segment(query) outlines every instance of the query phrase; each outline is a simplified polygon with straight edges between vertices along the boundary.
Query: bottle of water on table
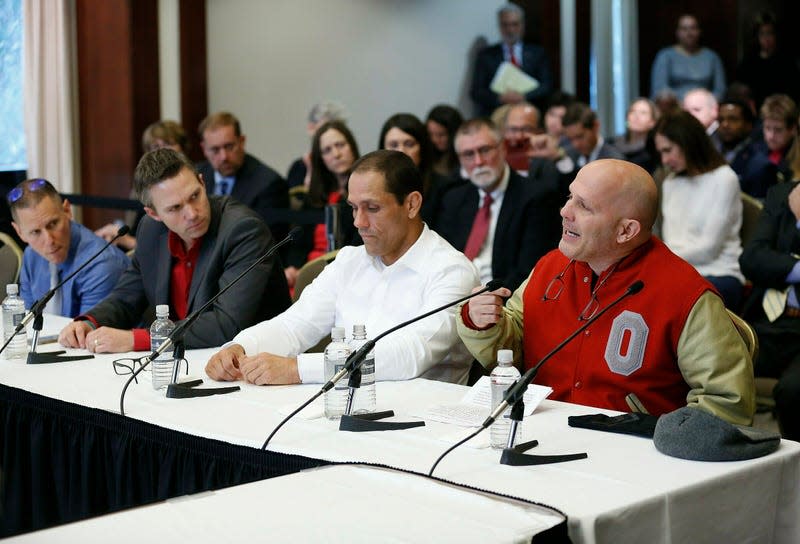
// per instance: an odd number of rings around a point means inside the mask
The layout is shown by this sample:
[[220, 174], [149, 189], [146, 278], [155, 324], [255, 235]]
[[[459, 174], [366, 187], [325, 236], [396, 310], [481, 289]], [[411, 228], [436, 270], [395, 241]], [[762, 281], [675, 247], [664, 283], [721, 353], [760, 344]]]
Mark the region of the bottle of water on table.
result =
[[[175, 362], [173, 356], [173, 348], [169, 348], [162, 353], [159, 357], [150, 363], [152, 371], [152, 385], [155, 390], [164, 389], [171, 381]], [[157, 305], [156, 310], [156, 319], [152, 324], [150, 329], [151, 347], [151, 352], [156, 350], [168, 337], [174, 331], [175, 325], [169, 318], [169, 305]]]
[[[6, 287], [7, 296], [2, 304], [3, 324], [3, 342], [7, 341], [12, 335], [16, 327], [23, 319], [26, 313], [24, 302], [18, 295], [18, 284], [8, 284]], [[5, 359], [14, 359], [25, 358], [28, 350], [27, 345], [27, 335], [24, 328], [20, 333], [16, 334], [4, 351], [3, 355]]]
[[[375, 411], [376, 403], [375, 380], [375, 352], [374, 347], [366, 356], [360, 368], [361, 372], [361, 383], [360, 388], [356, 390], [351, 412], [355, 414], [371, 413]], [[367, 342], [367, 337], [365, 325], [356, 323], [353, 327], [353, 338], [350, 343], [352, 353], [356, 351]]]
[[[513, 364], [513, 350], [497, 350], [497, 365], [490, 374], [491, 386], [491, 410], [495, 409], [502, 401], [506, 391], [521, 375], [519, 371]], [[490, 442], [492, 448], [501, 449], [506, 447], [511, 424], [510, 419], [511, 405], [495, 421], [490, 428]], [[520, 422], [517, 428], [517, 440], [520, 435], [522, 427]]]
[[[331, 334], [332, 342], [324, 349], [324, 361], [325, 381], [329, 380], [342, 369], [352, 349], [345, 341], [345, 327], [333, 327]], [[327, 419], [340, 419], [345, 409], [348, 391], [348, 376], [346, 375], [331, 389], [324, 394], [324, 414]]]

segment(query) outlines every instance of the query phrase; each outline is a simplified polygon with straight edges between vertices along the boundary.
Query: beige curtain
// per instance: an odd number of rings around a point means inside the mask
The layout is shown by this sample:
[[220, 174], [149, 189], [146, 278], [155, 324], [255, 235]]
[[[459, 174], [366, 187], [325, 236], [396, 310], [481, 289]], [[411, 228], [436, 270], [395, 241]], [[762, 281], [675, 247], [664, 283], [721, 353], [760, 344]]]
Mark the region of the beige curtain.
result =
[[77, 142], [77, 92], [75, 88], [74, 59], [75, 42], [74, 35], [74, 0], [23, 0], [24, 38], [24, 106], [26, 141], [29, 177], [45, 177], [63, 193], [80, 192], [80, 187], [76, 184], [79, 161]]

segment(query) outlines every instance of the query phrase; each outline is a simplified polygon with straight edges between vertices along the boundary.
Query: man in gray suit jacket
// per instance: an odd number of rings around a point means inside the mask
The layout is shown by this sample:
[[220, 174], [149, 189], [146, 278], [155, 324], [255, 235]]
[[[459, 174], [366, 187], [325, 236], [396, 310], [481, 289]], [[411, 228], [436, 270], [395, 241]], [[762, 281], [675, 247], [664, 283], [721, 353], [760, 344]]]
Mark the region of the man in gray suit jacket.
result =
[[[137, 233], [137, 248], [131, 264], [108, 297], [62, 330], [59, 339], [61, 345], [84, 348], [96, 352], [118, 352], [150, 350], [149, 330], [137, 327], [150, 325], [143, 320], [147, 310], [159, 304], [169, 304], [171, 318], [179, 321], [198, 309], [267, 251], [273, 240], [268, 228], [254, 212], [227, 197], [207, 196], [202, 182], [191, 163], [181, 153], [165, 148], [146, 153], [139, 163], [134, 174], [136, 191], [147, 215], [140, 223]], [[221, 297], [190, 327], [185, 336], [186, 348], [198, 348], [222, 345], [241, 330], [280, 313], [290, 305], [287, 285], [279, 258], [272, 257], [259, 265]]]

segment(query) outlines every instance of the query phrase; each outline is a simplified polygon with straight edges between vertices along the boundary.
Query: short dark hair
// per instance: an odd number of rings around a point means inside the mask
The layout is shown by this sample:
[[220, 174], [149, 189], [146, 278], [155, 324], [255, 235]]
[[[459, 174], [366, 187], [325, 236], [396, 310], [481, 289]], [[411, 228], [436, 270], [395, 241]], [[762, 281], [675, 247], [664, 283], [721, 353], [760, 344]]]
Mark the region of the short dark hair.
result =
[[143, 205], [148, 207], [152, 205], [149, 192], [151, 187], [165, 180], [177, 176], [180, 171], [185, 168], [197, 176], [197, 172], [192, 162], [181, 153], [169, 148], [160, 148], [144, 154], [137, 165], [134, 174], [134, 189], [138, 198]]
[[17, 210], [34, 207], [46, 197], [51, 198], [60, 205], [63, 199], [60, 194], [50, 182], [42, 178], [35, 178], [23, 181], [7, 193], [7, 199], [13, 219], [17, 221]]
[[572, 102], [567, 108], [562, 120], [562, 126], [566, 127], [571, 125], [578, 124], [585, 128], [593, 128], [595, 123], [597, 120], [597, 115], [587, 104], [580, 102]]
[[423, 182], [421, 174], [409, 156], [399, 151], [393, 150], [378, 150], [362, 156], [353, 166], [351, 174], [369, 172], [375, 172], [381, 174], [385, 180], [385, 188], [387, 192], [393, 195], [399, 204], [403, 204], [407, 196], [413, 192], [423, 193]]
[[742, 118], [751, 125], [755, 123], [755, 117], [753, 111], [748, 103], [740, 99], [736, 98], [726, 98], [721, 101], [719, 105], [720, 109], [726, 105], [731, 105], [736, 107], [740, 109], [742, 114]]
[[690, 113], [684, 110], [680, 110], [664, 114], [657, 123], [654, 129], [654, 134], [659, 134], [671, 141], [680, 148], [684, 155], [686, 162], [686, 173], [691, 176], [707, 173], [727, 163], [720, 153], [715, 148], [703, 125]]

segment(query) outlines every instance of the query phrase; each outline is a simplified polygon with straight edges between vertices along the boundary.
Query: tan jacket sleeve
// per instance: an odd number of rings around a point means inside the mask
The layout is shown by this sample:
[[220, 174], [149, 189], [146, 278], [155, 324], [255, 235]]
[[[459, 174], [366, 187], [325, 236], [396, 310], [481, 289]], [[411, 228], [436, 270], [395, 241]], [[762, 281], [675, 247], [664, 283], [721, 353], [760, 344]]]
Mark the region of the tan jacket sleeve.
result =
[[690, 313], [678, 343], [678, 365], [683, 376], [690, 388], [687, 398], [687, 405], [701, 408], [734, 424], [751, 425], [755, 406], [755, 392], [752, 363], [746, 345], [728, 315], [721, 299], [713, 293], [707, 291], [696, 302]]
[[529, 275], [507, 301], [504, 307], [502, 317], [497, 324], [485, 330], [476, 330], [469, 327], [464, 323], [461, 314], [461, 306], [457, 314], [457, 327], [458, 333], [467, 348], [471, 353], [484, 367], [489, 368], [496, 362], [496, 352], [500, 349], [512, 349], [514, 353], [514, 362], [519, 364], [523, 355], [523, 304], [522, 297], [531, 275]]

